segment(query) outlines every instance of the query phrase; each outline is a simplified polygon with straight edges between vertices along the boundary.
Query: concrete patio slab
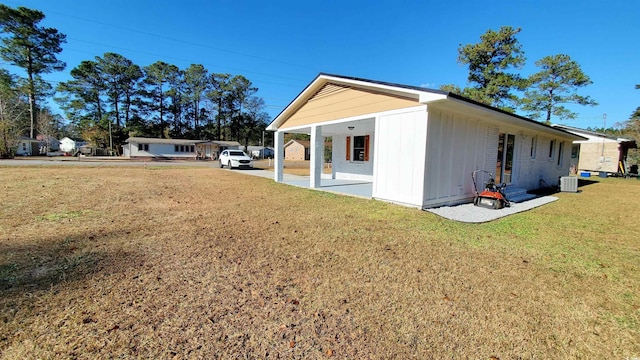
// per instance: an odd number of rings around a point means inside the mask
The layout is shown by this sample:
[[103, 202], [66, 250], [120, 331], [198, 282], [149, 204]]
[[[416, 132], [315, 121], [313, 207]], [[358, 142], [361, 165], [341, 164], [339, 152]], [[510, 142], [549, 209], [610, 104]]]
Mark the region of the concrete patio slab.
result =
[[[372, 183], [363, 181], [354, 180], [332, 179], [322, 177], [319, 188], [313, 190], [317, 190], [330, 192], [369, 199], [372, 197]], [[310, 177], [308, 176], [293, 175], [284, 173], [283, 176], [283, 183], [294, 186], [305, 188], [310, 188]], [[274, 175], [273, 171], [255, 169], [241, 171], [245, 174], [273, 179]]]
[[510, 207], [497, 210], [484, 208], [475, 206], [471, 203], [448, 207], [444, 207], [429, 209], [427, 211], [448, 219], [468, 223], [480, 223], [487, 222], [501, 218], [510, 215], [529, 210], [549, 203], [558, 200], [558, 197], [548, 196], [544, 196], [518, 203], [512, 203]]
[[[559, 199], [552, 196], [544, 196], [516, 203], [512, 202], [510, 207], [496, 210], [478, 207], [470, 203], [455, 206], [426, 209], [426, 211], [451, 220], [469, 223], [481, 223], [491, 221], [514, 214], [526, 211], [552, 202]], [[370, 199], [372, 198], [372, 183], [353, 180], [331, 179], [324, 177], [321, 180], [321, 186], [313, 190], [332, 192], [333, 193]], [[310, 181], [308, 176], [291, 175], [285, 173], [283, 183], [303, 188], [309, 188]], [[254, 169], [241, 171], [246, 174], [273, 179], [274, 173], [271, 171]]]

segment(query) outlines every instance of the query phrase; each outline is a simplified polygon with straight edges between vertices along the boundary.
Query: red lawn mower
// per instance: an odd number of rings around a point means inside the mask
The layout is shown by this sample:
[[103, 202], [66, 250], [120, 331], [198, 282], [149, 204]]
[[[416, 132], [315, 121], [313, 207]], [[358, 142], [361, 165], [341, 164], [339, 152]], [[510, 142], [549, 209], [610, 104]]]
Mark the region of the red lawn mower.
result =
[[[474, 204], [476, 206], [494, 209], [499, 209], [511, 206], [504, 192], [507, 185], [503, 183], [499, 185], [496, 184], [494, 176], [490, 173], [484, 170], [476, 170], [472, 172], [472, 179], [475, 193]], [[484, 189], [482, 192], [478, 192], [477, 182], [478, 180], [478, 174], [482, 174], [482, 177], [487, 180], [484, 183]]]

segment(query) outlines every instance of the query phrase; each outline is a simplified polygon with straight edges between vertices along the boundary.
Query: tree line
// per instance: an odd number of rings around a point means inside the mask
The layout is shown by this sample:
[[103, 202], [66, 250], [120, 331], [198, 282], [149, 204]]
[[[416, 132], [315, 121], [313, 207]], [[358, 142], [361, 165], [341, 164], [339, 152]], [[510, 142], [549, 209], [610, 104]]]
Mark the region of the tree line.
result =
[[[201, 64], [192, 64], [183, 70], [162, 60], [142, 67], [120, 54], [109, 52], [90, 60], [85, 60], [70, 71], [71, 80], [53, 86], [42, 78], [43, 74], [65, 70], [66, 64], [57, 58], [67, 37], [54, 28], [43, 27], [39, 24], [45, 17], [43, 12], [23, 7], [12, 8], [0, 3], [0, 58], [9, 64], [23, 69], [27, 76], [22, 79], [4, 68], [0, 68], [0, 156], [9, 156], [19, 137], [35, 138], [37, 134], [56, 137], [67, 136], [83, 138], [98, 147], [111, 148], [123, 143], [130, 136], [224, 140], [235, 140], [247, 145], [258, 142], [270, 119], [265, 110], [264, 100], [256, 95], [258, 90], [245, 76], [211, 72]], [[64, 113], [64, 118], [43, 105], [48, 98], [53, 98]]]
[[80, 130], [83, 138], [94, 143], [107, 144], [110, 124], [112, 133], [122, 137], [127, 136], [235, 140], [247, 145], [259, 139], [269, 119], [263, 99], [255, 95], [258, 90], [245, 76], [222, 73], [211, 73], [201, 64], [192, 64], [185, 69], [180, 69], [175, 65], [160, 61], [141, 67], [120, 54], [110, 52], [91, 60], [84, 60], [70, 72], [72, 80], [58, 84], [56, 100], [72, 125]]
[[[184, 69], [162, 61], [141, 67], [122, 55], [110, 52], [82, 62], [70, 71], [71, 80], [58, 84], [55, 88], [42, 78], [43, 74], [65, 70], [66, 64], [57, 58], [67, 37], [54, 28], [43, 27], [39, 23], [46, 17], [42, 12], [24, 7], [11, 8], [0, 3], [0, 59], [25, 71], [27, 77], [21, 78], [0, 67], [0, 156], [7, 156], [20, 136], [34, 138], [36, 134], [81, 137], [100, 147], [115, 147], [129, 136], [234, 140], [244, 144], [257, 143], [270, 119], [265, 110], [265, 101], [256, 95], [258, 90], [245, 76], [211, 72], [201, 64], [192, 64]], [[566, 54], [546, 56], [535, 62], [539, 71], [525, 78], [519, 72], [527, 62], [517, 36], [521, 29], [503, 25], [498, 31], [490, 30], [481, 35], [479, 43], [459, 45], [458, 62], [469, 67], [467, 87], [461, 87], [455, 84], [442, 85], [442, 89], [509, 112], [522, 111], [535, 120], [550, 123], [552, 118], [573, 119], [578, 115], [566, 108], [567, 103], [591, 106], [598, 104], [591, 97], [577, 94], [579, 90], [593, 83], [578, 64]], [[620, 127], [633, 138], [640, 139], [640, 106]], [[47, 98], [53, 98], [64, 113], [64, 118], [42, 105]]]

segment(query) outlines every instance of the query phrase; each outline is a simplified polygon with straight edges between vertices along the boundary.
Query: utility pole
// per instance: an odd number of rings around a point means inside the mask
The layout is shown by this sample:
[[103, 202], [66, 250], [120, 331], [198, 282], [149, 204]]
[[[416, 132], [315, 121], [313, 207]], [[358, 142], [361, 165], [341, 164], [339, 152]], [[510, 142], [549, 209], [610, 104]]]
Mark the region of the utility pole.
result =
[[110, 151], [114, 150], [113, 149], [112, 142], [112, 136], [111, 125], [111, 121], [109, 118], [109, 141]]
[[[602, 145], [601, 160], [601, 164], [600, 170], [604, 168], [605, 166], [605, 138], [603, 137]], [[606, 131], [606, 113], [603, 113], [603, 135]]]

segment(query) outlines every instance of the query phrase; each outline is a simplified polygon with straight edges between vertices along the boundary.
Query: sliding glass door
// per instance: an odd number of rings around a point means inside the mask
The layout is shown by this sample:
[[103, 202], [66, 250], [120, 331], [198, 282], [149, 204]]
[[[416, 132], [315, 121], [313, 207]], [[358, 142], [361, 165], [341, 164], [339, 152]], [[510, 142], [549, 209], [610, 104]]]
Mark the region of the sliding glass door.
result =
[[512, 181], [512, 173], [514, 156], [515, 142], [515, 135], [511, 134], [499, 133], [498, 149], [495, 178], [496, 182], [510, 184]]

